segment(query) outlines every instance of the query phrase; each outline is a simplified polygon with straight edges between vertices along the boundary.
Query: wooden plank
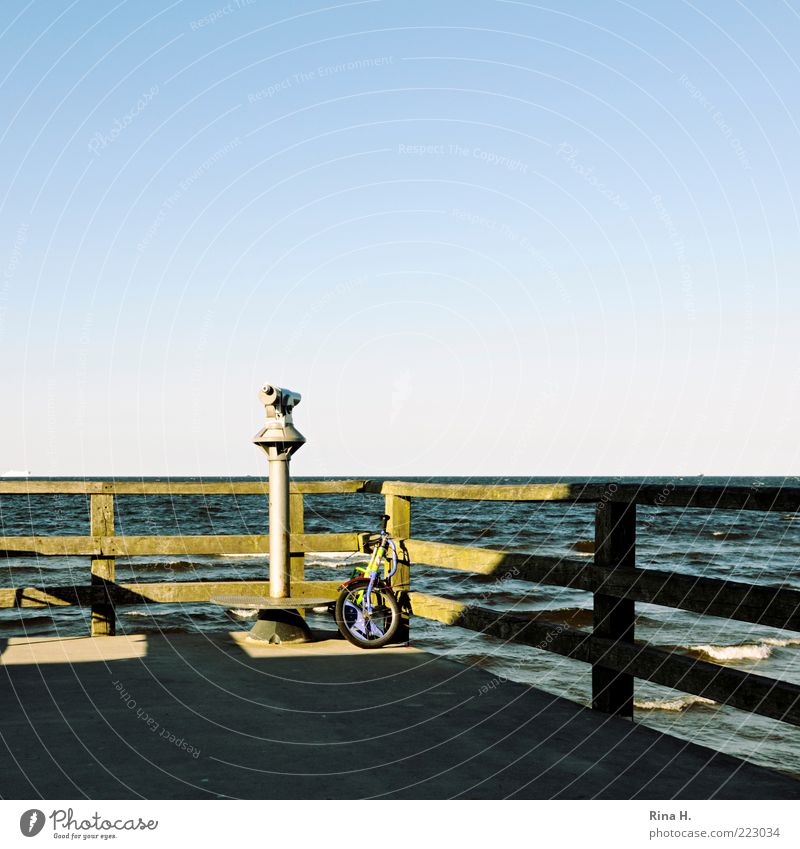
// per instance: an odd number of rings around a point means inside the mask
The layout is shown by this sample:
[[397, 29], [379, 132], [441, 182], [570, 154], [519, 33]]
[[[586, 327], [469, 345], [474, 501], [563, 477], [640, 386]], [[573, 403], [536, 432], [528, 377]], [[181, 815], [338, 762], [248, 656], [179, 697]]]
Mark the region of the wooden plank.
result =
[[[260, 479], [221, 481], [180, 481], [162, 480], [120, 481], [42, 480], [26, 479], [22, 480], [0, 480], [0, 494], [34, 495], [49, 494], [81, 494], [104, 493], [134, 495], [263, 495], [269, 492], [268, 482]], [[316, 480], [312, 481], [292, 480], [289, 492], [312, 494], [341, 493], [353, 493], [362, 491], [365, 480]]]
[[0, 484], [0, 495], [33, 495], [56, 494], [87, 494], [109, 492], [113, 492], [113, 486], [109, 482], [77, 480], [37, 480], [33, 479], [13, 480], [1, 479]]
[[[574, 482], [567, 484], [535, 483], [523, 485], [447, 484], [404, 481], [364, 480], [331, 480], [313, 481], [293, 480], [290, 492], [309, 494], [362, 492], [431, 498], [503, 501], [563, 501], [567, 502], [606, 501], [630, 502], [661, 507], [686, 507], [711, 509], [780, 511], [789, 513], [800, 512], [800, 487], [735, 486], [689, 485], [680, 482], [640, 485], [615, 482]], [[268, 491], [268, 483], [260, 479], [224, 481], [181, 481], [161, 480], [119, 481], [51, 480], [24, 479], [20, 480], [0, 480], [0, 494], [34, 495], [39, 494], [86, 494], [99, 493], [151, 495], [265, 495]]]
[[452, 499], [527, 501], [605, 502], [635, 503], [659, 507], [686, 507], [712, 509], [778, 511], [787, 513], [800, 512], [800, 487], [737, 486], [689, 485], [677, 482], [643, 485], [614, 482], [574, 482], [567, 484], [532, 483], [525, 485], [446, 484], [398, 481], [367, 481], [364, 485], [364, 492], [392, 493], [413, 497]]
[[[595, 562], [600, 568], [612, 573], [618, 569], [632, 570], [635, 566], [636, 518], [636, 503], [600, 502], [596, 507], [595, 530]], [[595, 592], [593, 596], [593, 636], [615, 643], [634, 644], [635, 602], [629, 598], [611, 595], [606, 592]], [[592, 667], [592, 705], [595, 710], [628, 718], [633, 717], [634, 683], [632, 675], [595, 663]]]
[[611, 500], [625, 502], [635, 501], [641, 505], [660, 507], [673, 507], [707, 509], [775, 511], [791, 513], [800, 511], [800, 487], [734, 486], [688, 485], [677, 482], [668, 482], [663, 484], [649, 485], [621, 484], [613, 485], [613, 492], [607, 497]]
[[[206, 536], [108, 536], [24, 537], [20, 536], [0, 537], [0, 551], [12, 554], [16, 553], [70, 556], [88, 555], [98, 557], [120, 557], [144, 555], [199, 554], [227, 554], [231, 553], [252, 554], [268, 552], [268, 536], [246, 535], [240, 536], [210, 535]], [[298, 540], [298, 546], [306, 541]]]
[[[93, 603], [91, 609], [91, 636], [113, 636], [115, 632], [115, 617], [114, 608], [108, 596], [108, 587], [115, 582], [115, 559], [110, 557], [93, 557], [90, 562], [91, 566], [91, 585], [93, 589]], [[90, 499], [90, 529], [93, 536], [107, 538], [114, 534], [114, 496], [110, 494], [91, 494]]]
[[401, 613], [401, 623], [395, 639], [396, 643], [407, 643], [410, 636], [410, 609], [409, 592], [411, 584], [410, 567], [406, 545], [406, 541], [411, 535], [411, 503], [409, 498], [392, 494], [385, 494], [385, 512], [389, 517], [387, 528], [394, 539], [398, 550], [398, 564], [397, 571], [392, 579], [392, 583], [396, 590]]
[[412, 592], [411, 602], [414, 615], [465, 628], [507, 641], [517, 642], [595, 665], [604, 664], [611, 670], [696, 695], [743, 710], [783, 721], [795, 725], [800, 725], [800, 686], [643, 645], [605, 639], [539, 618], [532, 620], [524, 615], [494, 611], [444, 598]]
[[602, 589], [613, 595], [701, 614], [748, 622], [793, 631], [800, 631], [800, 591], [779, 587], [762, 586], [727, 580], [691, 576], [646, 568], [633, 570], [617, 570], [613, 573], [593, 568], [593, 589]]
[[528, 502], [549, 501], [595, 501], [602, 497], [605, 490], [602, 484], [539, 484], [517, 485], [463, 484], [430, 483], [398, 481], [366, 481], [362, 491], [367, 492], [418, 498], [435, 498], [451, 500], [512, 501]]
[[103, 554], [101, 547], [102, 538], [90, 536], [4, 536], [0, 538], [0, 552], [11, 554], [17, 553], [24, 554], [56, 555], [67, 556], [99, 556]]
[[94, 595], [92, 586], [86, 585], [84, 586], [56, 586], [5, 588], [0, 589], [0, 608], [39, 607], [79, 605], [87, 606], [91, 604]]
[[182, 555], [266, 554], [269, 549], [269, 535], [208, 535], [206, 536], [128, 536], [102, 539], [101, 544], [102, 550], [120, 557], [131, 556]]
[[[170, 603], [193, 603], [209, 601], [213, 596], [224, 595], [240, 595], [269, 596], [269, 581], [264, 581], [199, 581], [195, 582], [129, 583], [117, 585], [114, 592], [115, 604]], [[317, 594], [335, 599], [339, 581], [302, 582], [293, 588], [293, 596], [313, 596]]]
[[513, 641], [544, 650], [550, 651], [588, 663], [591, 659], [590, 646], [591, 634], [557, 623], [548, 621], [544, 618], [510, 612], [505, 613], [487, 609], [475, 604], [467, 604], [451, 599], [413, 591], [409, 595], [413, 615], [464, 628], [506, 641]]
[[[289, 522], [290, 540], [293, 533], [296, 537], [304, 534], [304, 496], [299, 493], [289, 494]], [[294, 587], [296, 583], [302, 582], [305, 578], [305, 555], [300, 551], [289, 551], [290, 587]], [[299, 608], [298, 613], [302, 618], [306, 618], [306, 610]]]
[[462, 546], [416, 539], [406, 540], [406, 547], [412, 563], [423, 563], [433, 566], [496, 576], [500, 579], [511, 578], [590, 591], [594, 588], [591, 561], [501, 550]]
[[644, 485], [620, 483], [616, 481], [598, 482], [572, 482], [568, 484], [533, 483], [525, 485], [446, 484], [399, 481], [365, 481], [363, 492], [391, 493], [415, 497], [451, 499], [526, 501], [606, 502], [635, 503], [659, 507], [686, 507], [712, 509], [777, 511], [791, 513], [800, 511], [800, 487], [735, 486], [693, 485], [677, 482]]
[[[99, 557], [118, 557], [151, 555], [196, 554], [216, 555], [229, 554], [266, 554], [269, 550], [269, 535], [206, 535], [200, 536], [100, 536], [33, 537], [13, 536], [0, 537], [0, 552], [67, 556], [78, 555], [87, 555]], [[359, 533], [338, 533], [334, 534], [297, 534], [290, 537], [291, 551], [348, 552], [359, 550]]]
[[[155, 582], [147, 583], [129, 582], [108, 586], [108, 596], [115, 606], [151, 603], [183, 603], [208, 601], [214, 595], [269, 595], [269, 581], [197, 581], [193, 582]], [[92, 604], [94, 596], [92, 587], [54, 586], [50, 587], [26, 587], [14, 589], [0, 589], [0, 608], [26, 608], [75, 605], [87, 606]], [[340, 580], [328, 581], [304, 581], [298, 585], [294, 594], [301, 596], [322, 596], [335, 600]]]
[[[300, 537], [304, 537], [304, 498], [301, 493], [290, 494], [289, 502], [290, 520], [290, 539], [296, 540]], [[295, 548], [290, 554], [290, 583], [292, 587], [297, 582], [302, 582], [305, 578], [305, 558], [303, 552]]]
[[741, 582], [693, 576], [651, 569], [617, 569], [613, 571], [593, 565], [592, 561], [455, 545], [411, 539], [406, 544], [412, 563], [423, 563], [433, 566], [497, 576], [498, 580], [513, 578], [532, 582], [606, 594], [712, 616], [738, 620], [787, 630], [800, 631], [800, 591], [784, 588], [748, 584]]
[[[217, 595], [242, 595], [269, 596], [269, 581], [198, 581], [194, 582], [129, 583], [117, 585], [115, 592], [115, 604], [163, 603], [181, 603], [204, 602]], [[317, 594], [335, 599], [339, 581], [303, 581], [293, 588], [293, 596], [313, 596]]]

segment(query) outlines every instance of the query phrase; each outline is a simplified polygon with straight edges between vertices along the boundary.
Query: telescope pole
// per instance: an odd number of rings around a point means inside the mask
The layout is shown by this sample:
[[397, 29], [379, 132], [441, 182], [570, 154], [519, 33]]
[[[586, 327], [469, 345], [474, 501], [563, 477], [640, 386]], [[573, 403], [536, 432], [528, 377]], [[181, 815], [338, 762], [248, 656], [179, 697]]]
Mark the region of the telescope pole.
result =
[[270, 598], [287, 598], [291, 596], [290, 575], [289, 503], [289, 459], [284, 452], [275, 452], [275, 456], [269, 456], [269, 504]]

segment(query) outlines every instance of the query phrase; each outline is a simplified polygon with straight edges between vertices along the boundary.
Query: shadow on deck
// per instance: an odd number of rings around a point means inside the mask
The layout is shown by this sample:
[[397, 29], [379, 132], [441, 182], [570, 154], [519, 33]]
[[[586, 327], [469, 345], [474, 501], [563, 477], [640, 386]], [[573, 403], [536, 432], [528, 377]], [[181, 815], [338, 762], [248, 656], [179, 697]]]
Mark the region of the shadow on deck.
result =
[[613, 799], [800, 798], [800, 782], [629, 722], [593, 712], [564, 699], [510, 681], [490, 690], [491, 675], [406, 647], [364, 653], [335, 638], [293, 648], [260, 646], [239, 634], [10, 639], [0, 659], [0, 795], [5, 798], [451, 798], [609, 798]]

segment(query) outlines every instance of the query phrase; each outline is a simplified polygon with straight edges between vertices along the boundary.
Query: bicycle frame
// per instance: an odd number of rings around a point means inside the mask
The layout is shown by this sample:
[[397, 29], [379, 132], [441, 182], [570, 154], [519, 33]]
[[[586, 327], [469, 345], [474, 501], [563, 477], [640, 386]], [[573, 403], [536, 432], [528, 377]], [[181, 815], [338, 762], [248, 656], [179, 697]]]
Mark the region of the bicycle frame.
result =
[[[364, 567], [356, 566], [354, 570], [360, 573], [342, 584], [340, 590], [345, 588], [356, 581], [361, 581], [367, 578], [369, 583], [366, 589], [366, 602], [365, 606], [368, 613], [372, 613], [372, 606], [371, 601], [372, 591], [375, 586], [390, 586], [390, 582], [398, 567], [397, 549], [395, 543], [388, 531], [384, 528], [380, 533], [380, 538], [373, 551], [368, 564]], [[380, 570], [385, 567], [387, 559], [387, 552], [390, 552], [391, 560], [391, 567], [385, 575], [379, 577]], [[361, 594], [361, 602], [365, 596]]]

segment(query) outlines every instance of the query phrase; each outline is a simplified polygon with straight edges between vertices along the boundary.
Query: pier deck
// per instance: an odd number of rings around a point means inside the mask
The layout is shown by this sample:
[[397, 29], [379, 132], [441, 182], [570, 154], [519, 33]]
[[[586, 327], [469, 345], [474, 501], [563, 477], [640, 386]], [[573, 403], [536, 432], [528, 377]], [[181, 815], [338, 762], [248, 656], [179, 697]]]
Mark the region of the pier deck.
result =
[[180, 634], [89, 638], [14, 638], [0, 643], [0, 796], [7, 798], [356, 798], [367, 797], [444, 798], [800, 798], [800, 782], [615, 717], [609, 717], [523, 685], [497, 682], [491, 675], [406, 647], [363, 652], [336, 638], [291, 648], [256, 645], [243, 632], [217, 635]]

